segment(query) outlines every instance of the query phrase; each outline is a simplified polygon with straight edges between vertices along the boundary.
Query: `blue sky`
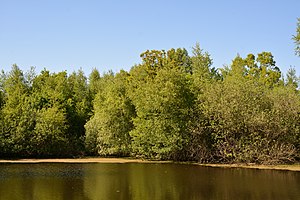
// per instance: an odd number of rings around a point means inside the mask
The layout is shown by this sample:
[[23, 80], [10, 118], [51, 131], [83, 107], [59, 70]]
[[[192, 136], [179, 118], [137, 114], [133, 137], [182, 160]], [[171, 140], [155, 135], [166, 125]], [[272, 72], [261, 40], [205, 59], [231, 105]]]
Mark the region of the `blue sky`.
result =
[[299, 75], [300, 69], [300, 58], [294, 55], [294, 44], [291, 38], [295, 33], [297, 20], [300, 16], [300, 0], [257, 0], [247, 1], [239, 0], [199, 1], [155, 0], [150, 1], [132, 0], [110, 0], [105, 1], [79, 0], [0, 0], [0, 68], [9, 71], [15, 62], [24, 72], [34, 65], [38, 74], [44, 67], [53, 72], [66, 70], [70, 73], [82, 68], [87, 76], [93, 68], [98, 68], [101, 73], [110, 69], [116, 72], [122, 69], [129, 70], [135, 64], [140, 62], [139, 54], [148, 49], [166, 49], [183, 47], [190, 51], [196, 42], [200, 43], [201, 48], [210, 53], [214, 62], [213, 66], [218, 68], [230, 64], [232, 59], [239, 53], [243, 58], [249, 53], [257, 54], [263, 51], [268, 51], [272, 52], [279, 67], [285, 73], [290, 66], [295, 67]]

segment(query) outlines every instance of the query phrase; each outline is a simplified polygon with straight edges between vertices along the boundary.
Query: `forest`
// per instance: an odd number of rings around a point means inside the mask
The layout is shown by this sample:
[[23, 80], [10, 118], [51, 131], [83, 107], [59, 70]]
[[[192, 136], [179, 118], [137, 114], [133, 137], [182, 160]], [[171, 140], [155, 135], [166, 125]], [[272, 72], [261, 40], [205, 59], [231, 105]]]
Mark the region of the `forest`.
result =
[[[24, 72], [15, 64], [8, 73], [2, 70], [0, 77], [0, 158], [108, 156], [126, 156], [159, 160], [192, 161], [203, 163], [247, 163], [270, 164], [300, 162], [300, 104], [299, 81], [295, 68], [290, 68], [285, 75], [280, 70], [271, 52], [262, 52], [255, 55], [250, 53], [244, 56], [237, 55], [228, 66], [217, 68], [212, 67], [213, 61], [209, 53], [204, 51], [198, 43], [192, 49], [191, 55], [183, 48], [164, 50], [147, 50], [140, 55], [141, 63], [134, 66], [127, 72], [122, 70], [116, 73], [110, 71], [102, 74], [95, 68], [87, 78], [82, 70], [69, 74], [65, 71], [53, 73], [45, 69], [37, 75], [34, 69]], [[293, 38], [295, 45], [295, 54], [300, 57], [300, 19], [298, 19], [296, 34]]]

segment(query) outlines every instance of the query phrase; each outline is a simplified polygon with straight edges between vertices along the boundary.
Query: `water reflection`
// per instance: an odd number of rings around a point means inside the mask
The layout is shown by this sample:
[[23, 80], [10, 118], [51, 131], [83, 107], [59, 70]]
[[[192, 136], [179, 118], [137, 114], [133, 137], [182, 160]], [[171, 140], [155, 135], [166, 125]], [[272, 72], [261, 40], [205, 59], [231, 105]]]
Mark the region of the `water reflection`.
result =
[[269, 170], [226, 169], [203, 167], [191, 165], [175, 164], [140, 164], [128, 163], [126, 164], [0, 164], [0, 199], [10, 200], [29, 199], [49, 200], [74, 199], [92, 200], [103, 199], [170, 199], [174, 200], [179, 199], [271, 199], [300, 199], [300, 193], [299, 189], [300, 181], [300, 172], [275, 171]]

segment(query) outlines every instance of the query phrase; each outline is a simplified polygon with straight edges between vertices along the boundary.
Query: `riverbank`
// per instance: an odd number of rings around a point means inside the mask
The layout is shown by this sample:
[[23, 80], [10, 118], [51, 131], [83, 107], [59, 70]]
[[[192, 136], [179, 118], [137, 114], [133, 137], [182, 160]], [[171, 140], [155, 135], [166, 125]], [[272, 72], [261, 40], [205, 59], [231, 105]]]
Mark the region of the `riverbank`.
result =
[[174, 163], [171, 161], [155, 161], [139, 159], [131, 158], [96, 158], [92, 157], [94, 158], [58, 158], [52, 159], [54, 158], [46, 159], [11, 159], [13, 160], [7, 159], [0, 159], [0, 164], [3, 163], [21, 164], [30, 163]]
[[[59, 159], [61, 158], [57, 159], [22, 159], [10, 160], [4, 159], [0, 160], [0, 165], [1, 163], [6, 164], [28, 164], [33, 163], [31, 164], [38, 163], [175, 163], [171, 161], [157, 161], [147, 160], [128, 158], [65, 158]], [[300, 171], [300, 162], [299, 164], [287, 165], [267, 165], [245, 164], [203, 164], [186, 162], [186, 165], [187, 164], [192, 164], [207, 167], [231, 168], [238, 168], [259, 169], [279, 170], [296, 171]], [[184, 164], [185, 162], [181, 162]]]
[[267, 165], [247, 164], [197, 164], [201, 166], [211, 167], [228, 168], [242, 168], [253, 169], [257, 169], [264, 170], [262, 169], [274, 170], [278, 170], [295, 171], [299, 171], [300, 173], [300, 164], [286, 165]]

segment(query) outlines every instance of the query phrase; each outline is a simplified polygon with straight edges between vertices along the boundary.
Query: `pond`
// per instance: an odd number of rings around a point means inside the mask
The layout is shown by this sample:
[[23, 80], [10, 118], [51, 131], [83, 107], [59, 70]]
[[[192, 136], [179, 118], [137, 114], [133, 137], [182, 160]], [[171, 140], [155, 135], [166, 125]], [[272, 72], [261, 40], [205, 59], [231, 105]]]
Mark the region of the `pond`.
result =
[[106, 199], [113, 200], [118, 199], [157, 200], [161, 199], [165, 200], [212, 199], [262, 199], [266, 200], [270, 199], [300, 199], [300, 172], [296, 172], [269, 170], [241, 169], [235, 168], [216, 168], [199, 166], [195, 165], [164, 163], [166, 164], [132, 163], [115, 164], [109, 163], [90, 163], [82, 164], [45, 163], [41, 164], [0, 164], [0, 199], [11, 200], [27, 199], [32, 200], [80, 200], [98, 200]]

